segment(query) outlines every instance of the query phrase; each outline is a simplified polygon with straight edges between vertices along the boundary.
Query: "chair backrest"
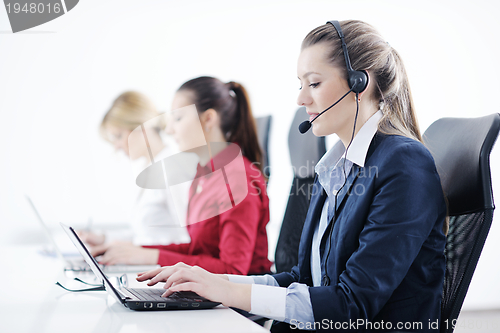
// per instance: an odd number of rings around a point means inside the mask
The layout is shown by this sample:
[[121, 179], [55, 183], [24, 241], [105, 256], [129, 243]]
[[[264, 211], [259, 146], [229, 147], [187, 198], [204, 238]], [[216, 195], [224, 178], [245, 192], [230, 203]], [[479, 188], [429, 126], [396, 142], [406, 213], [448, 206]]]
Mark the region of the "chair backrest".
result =
[[270, 173], [269, 148], [269, 138], [271, 129], [272, 119], [272, 115], [257, 117], [255, 118], [257, 130], [258, 140], [262, 150], [263, 155], [262, 158], [262, 164], [263, 162], [262, 169], [264, 174], [269, 181]]
[[315, 174], [314, 167], [326, 151], [325, 141], [324, 137], [318, 138], [310, 131], [304, 134], [299, 133], [298, 127], [301, 122], [308, 118], [305, 108], [302, 107], [297, 110], [289, 132], [288, 143], [291, 163], [293, 168], [294, 176], [277, 244], [275, 255], [275, 263], [277, 272], [290, 271], [291, 268], [298, 263], [298, 249], [303, 226], [309, 205]]
[[446, 261], [446, 271], [443, 292], [441, 312], [441, 332], [453, 332], [453, 321], [457, 319], [492, 222], [494, 206], [490, 172], [489, 156], [500, 129], [500, 114], [494, 114], [478, 118], [442, 118], [430, 125], [423, 135], [424, 141], [434, 158], [436, 165], [448, 203], [448, 211], [450, 219], [445, 251]]

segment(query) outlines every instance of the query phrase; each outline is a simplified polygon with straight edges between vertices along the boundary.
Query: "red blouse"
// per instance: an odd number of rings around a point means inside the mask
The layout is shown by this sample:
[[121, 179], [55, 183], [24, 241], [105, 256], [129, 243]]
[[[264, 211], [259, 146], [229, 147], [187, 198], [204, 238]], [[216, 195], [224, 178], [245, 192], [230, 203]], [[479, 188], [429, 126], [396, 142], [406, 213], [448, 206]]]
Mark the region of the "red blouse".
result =
[[183, 262], [189, 265], [197, 265], [213, 273], [245, 274], [258, 274], [270, 271], [271, 263], [267, 258], [268, 252], [268, 245], [266, 227], [269, 220], [269, 201], [266, 191], [265, 181], [257, 166], [251, 164], [249, 160], [241, 155], [241, 151], [238, 146], [231, 144], [218, 154], [204, 167], [198, 165], [195, 178], [190, 188], [187, 218], [187, 228], [192, 242], [184, 244], [173, 244], [165, 246], [146, 246], [144, 247], [160, 249], [158, 264], [165, 266]]

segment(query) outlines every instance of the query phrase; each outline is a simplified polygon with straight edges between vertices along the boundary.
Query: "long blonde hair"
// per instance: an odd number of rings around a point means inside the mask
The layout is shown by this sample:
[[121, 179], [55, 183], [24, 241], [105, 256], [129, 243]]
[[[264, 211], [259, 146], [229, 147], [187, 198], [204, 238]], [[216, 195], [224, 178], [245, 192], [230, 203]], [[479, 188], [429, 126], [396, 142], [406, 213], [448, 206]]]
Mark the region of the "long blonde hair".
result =
[[100, 132], [102, 137], [107, 140], [109, 139], [106, 133], [106, 125], [112, 125], [132, 131], [133, 130], [142, 124], [156, 117], [158, 121], [154, 127], [157, 132], [159, 132], [164, 129], [166, 125], [164, 119], [166, 117], [158, 117], [160, 114], [150, 99], [143, 94], [135, 91], [127, 91], [118, 96], [113, 102], [112, 105], [103, 118], [100, 127]]
[[[401, 58], [396, 50], [390, 46], [372, 26], [364, 22], [355, 20], [340, 21], [341, 28], [344, 34], [351, 63], [354, 70], [366, 70], [372, 73], [371, 79], [376, 85], [373, 96], [379, 101], [383, 116], [378, 125], [378, 130], [383, 133], [393, 135], [402, 135], [422, 142], [422, 138], [420, 133], [407, 75]], [[332, 64], [343, 70], [344, 75], [347, 80], [347, 73], [340, 39], [333, 25], [328, 23], [313, 30], [306, 36], [302, 43], [302, 50], [318, 43], [324, 43], [330, 47], [329, 58]]]

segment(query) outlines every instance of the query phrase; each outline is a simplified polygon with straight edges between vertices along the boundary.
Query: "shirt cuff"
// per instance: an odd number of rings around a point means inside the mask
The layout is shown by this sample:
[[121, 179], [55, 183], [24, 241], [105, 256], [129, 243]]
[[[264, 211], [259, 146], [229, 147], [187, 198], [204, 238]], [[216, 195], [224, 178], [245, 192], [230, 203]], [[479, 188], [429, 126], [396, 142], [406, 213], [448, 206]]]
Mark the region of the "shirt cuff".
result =
[[279, 285], [275, 278], [272, 276], [268, 274], [264, 275], [260, 275], [250, 276], [252, 277], [255, 284], [266, 285], [271, 286], [275, 286], [279, 287]]
[[244, 284], [253, 284], [255, 283], [253, 278], [251, 276], [239, 275], [226, 274], [230, 282]]
[[240, 275], [226, 274], [230, 282], [236, 283], [247, 284], [257, 284], [273, 286], [280, 286], [277, 282], [274, 278], [274, 277], [268, 274], [264, 275], [256, 275], [250, 276]]
[[279, 321], [284, 321], [285, 319], [286, 301], [287, 289], [282, 287], [278, 287], [265, 285], [253, 284], [251, 292], [251, 313]]

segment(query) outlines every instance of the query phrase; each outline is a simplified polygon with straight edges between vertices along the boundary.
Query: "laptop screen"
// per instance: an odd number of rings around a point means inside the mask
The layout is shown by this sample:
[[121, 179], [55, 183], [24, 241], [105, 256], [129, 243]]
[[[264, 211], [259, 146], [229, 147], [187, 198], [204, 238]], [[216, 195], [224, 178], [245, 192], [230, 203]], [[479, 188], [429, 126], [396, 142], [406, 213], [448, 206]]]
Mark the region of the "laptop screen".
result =
[[110, 282], [100, 268], [96, 261], [91, 255], [72, 227], [69, 227], [61, 223], [60, 224], [71, 240], [83, 257], [86, 262], [87, 262], [94, 273], [104, 283], [106, 291], [111, 295], [117, 299], [121, 303], [123, 303], [121, 295], [118, 292]]
[[29, 204], [34, 212], [44, 231], [47, 237], [50, 241], [52, 245], [57, 256], [61, 261], [66, 262], [61, 251], [55, 241], [52, 235], [44, 221], [41, 217], [39, 213], [34, 204], [29, 196], [25, 195], [26, 198]]

